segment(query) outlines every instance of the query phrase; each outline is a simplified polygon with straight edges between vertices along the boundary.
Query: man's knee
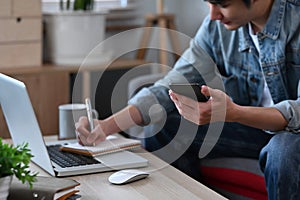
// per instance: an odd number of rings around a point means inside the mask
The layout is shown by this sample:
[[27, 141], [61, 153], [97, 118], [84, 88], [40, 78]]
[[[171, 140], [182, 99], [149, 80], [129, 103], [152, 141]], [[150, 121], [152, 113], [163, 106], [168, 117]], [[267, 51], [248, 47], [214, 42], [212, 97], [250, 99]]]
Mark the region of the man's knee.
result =
[[293, 159], [293, 161], [298, 160], [300, 150], [300, 135], [292, 134], [294, 133], [284, 132], [286, 133], [281, 133], [273, 136], [267, 145], [261, 150], [260, 157], [259, 156], [261, 166], [263, 171], [265, 168], [267, 164], [271, 165], [268, 167], [274, 167], [279, 168], [280, 166], [284, 168], [288, 164], [292, 164], [290, 163]]
[[300, 159], [300, 135], [289, 133], [280, 133], [280, 134], [273, 136], [270, 141], [262, 150], [260, 154], [260, 164], [265, 176], [265, 179], [268, 192], [269, 199], [300, 199], [299, 193], [300, 183], [299, 184], [300, 177], [299, 173]]

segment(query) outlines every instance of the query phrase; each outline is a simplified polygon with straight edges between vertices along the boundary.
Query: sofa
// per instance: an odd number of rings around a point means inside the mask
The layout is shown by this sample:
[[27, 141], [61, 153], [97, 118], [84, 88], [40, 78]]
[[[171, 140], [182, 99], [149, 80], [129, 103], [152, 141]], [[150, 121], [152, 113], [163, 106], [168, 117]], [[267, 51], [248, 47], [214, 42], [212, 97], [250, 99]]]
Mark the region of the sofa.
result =
[[[254, 159], [241, 158], [235, 157], [229, 158], [223, 158], [205, 159], [199, 160], [199, 168], [201, 175], [201, 183], [205, 185], [218, 192], [224, 196], [230, 199], [236, 200], [245, 199], [267, 199], [267, 193], [265, 185], [264, 177], [259, 167], [258, 161]], [[164, 76], [164, 74], [157, 74], [145, 75], [137, 77], [129, 81], [128, 90], [128, 98], [129, 98], [139, 91], [141, 88], [146, 87], [152, 85], [155, 81]], [[139, 127], [134, 127], [129, 130], [129, 135], [139, 138], [144, 138], [139, 136], [144, 133], [143, 128]]]

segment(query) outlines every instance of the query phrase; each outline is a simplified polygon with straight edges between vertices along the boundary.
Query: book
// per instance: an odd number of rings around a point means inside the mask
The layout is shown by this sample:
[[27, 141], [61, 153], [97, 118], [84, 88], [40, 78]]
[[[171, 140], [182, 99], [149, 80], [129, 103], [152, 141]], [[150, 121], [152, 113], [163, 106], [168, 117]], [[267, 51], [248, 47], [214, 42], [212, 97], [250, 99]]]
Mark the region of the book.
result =
[[74, 195], [79, 192], [78, 185], [79, 187], [80, 183], [72, 179], [66, 179], [51, 177], [47, 177], [37, 176], [32, 188], [29, 187], [29, 184], [25, 183], [25, 184], [15, 178], [13, 180], [10, 189], [9, 193], [8, 200], [20, 200], [18, 199], [27, 200], [35, 199], [52, 200], [66, 200]]
[[78, 143], [79, 142], [68, 144], [66, 144], [61, 147], [61, 150], [79, 154], [81, 154], [89, 156], [94, 156], [106, 154], [120, 151], [125, 150], [136, 148], [141, 146], [141, 141], [136, 139], [127, 138], [120, 136], [111, 135], [106, 138], [106, 140], [101, 142], [95, 146], [84, 146]]

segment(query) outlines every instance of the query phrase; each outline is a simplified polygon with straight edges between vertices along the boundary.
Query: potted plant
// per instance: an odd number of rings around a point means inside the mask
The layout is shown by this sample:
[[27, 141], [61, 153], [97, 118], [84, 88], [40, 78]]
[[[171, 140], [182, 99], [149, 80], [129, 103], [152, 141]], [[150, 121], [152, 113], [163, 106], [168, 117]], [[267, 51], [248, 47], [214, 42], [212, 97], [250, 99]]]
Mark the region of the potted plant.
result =
[[15, 147], [10, 144], [3, 143], [0, 137], [0, 199], [6, 199], [8, 195], [11, 182], [13, 175], [23, 183], [27, 182], [32, 189], [32, 184], [35, 180], [37, 173], [32, 173], [29, 168], [30, 159], [33, 157], [31, 153], [27, 143], [22, 145], [18, 145]]
[[[75, 0], [73, 4], [73, 10], [93, 10], [94, 2], [93, 0]], [[60, 9], [62, 10], [67, 9], [65, 10], [70, 10], [71, 8], [71, 1], [69, 0], [66, 1], [66, 6], [64, 6], [64, 0], [60, 0]]]
[[[94, 0], [76, 0], [71, 4], [70, 0], [65, 1], [61, 0], [60, 6], [60, 10], [54, 11], [44, 11], [43, 16], [45, 25], [44, 50], [44, 60], [58, 65], [73, 65], [77, 66], [81, 64], [86, 57], [99, 43], [103, 41], [105, 34], [105, 22], [107, 10], [94, 10]], [[104, 52], [100, 52], [95, 57], [94, 64], [102, 63]]]

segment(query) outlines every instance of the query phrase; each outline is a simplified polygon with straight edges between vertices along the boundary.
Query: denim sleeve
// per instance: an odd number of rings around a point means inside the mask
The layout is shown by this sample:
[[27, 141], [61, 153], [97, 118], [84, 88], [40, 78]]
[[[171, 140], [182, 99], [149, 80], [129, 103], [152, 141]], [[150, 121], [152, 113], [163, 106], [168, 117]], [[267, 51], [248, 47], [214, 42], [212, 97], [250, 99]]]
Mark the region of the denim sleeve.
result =
[[155, 94], [148, 89], [150, 88], [143, 88], [133, 97], [127, 102], [129, 103], [127, 104], [136, 106], [140, 112], [142, 116], [143, 122], [144, 125], [148, 125], [148, 124], [157, 122], [163, 119], [165, 115], [165, 110], [161, 107], [157, 98], [157, 94]]
[[283, 101], [273, 106], [275, 107], [275, 108], [279, 110], [288, 122], [288, 124], [286, 128], [287, 131], [296, 133], [300, 133], [300, 80], [298, 83], [298, 98], [295, 100], [289, 100]]
[[169, 86], [170, 83], [197, 83], [201, 85], [204, 84], [214, 88], [218, 88], [224, 90], [223, 83], [220, 74], [219, 74], [215, 64], [209, 55], [199, 45], [197, 41], [202, 39], [196, 37], [203, 37], [198, 33], [195, 38], [190, 41], [190, 46], [183, 54], [170, 71], [161, 79], [154, 83], [154, 85], [148, 88], [144, 88], [133, 97], [128, 103], [137, 107], [141, 114], [145, 125], [162, 120], [165, 115], [175, 109], [175, 106], [171, 100], [168, 94]]

